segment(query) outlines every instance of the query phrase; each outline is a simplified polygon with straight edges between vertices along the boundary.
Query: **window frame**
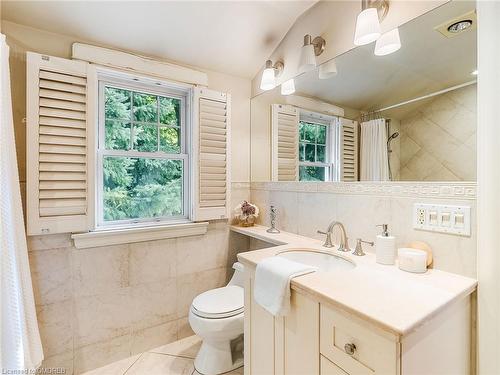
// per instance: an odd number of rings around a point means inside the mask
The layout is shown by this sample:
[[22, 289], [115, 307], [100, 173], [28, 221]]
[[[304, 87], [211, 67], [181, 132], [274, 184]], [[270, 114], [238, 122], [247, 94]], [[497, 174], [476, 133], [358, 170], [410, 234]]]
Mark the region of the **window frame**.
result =
[[[192, 156], [192, 116], [191, 112], [193, 92], [192, 86], [177, 84], [165, 81], [160, 81], [142, 77], [132, 76], [125, 73], [99, 73], [97, 79], [97, 109], [96, 158], [95, 179], [96, 183], [95, 222], [95, 230], [121, 229], [190, 222], [192, 198], [192, 178], [191, 174]], [[182, 193], [182, 199], [183, 215], [104, 221], [103, 196], [104, 192], [103, 179], [103, 161], [106, 156], [171, 160], [182, 160], [183, 164]], [[105, 150], [105, 116], [104, 87], [111, 87], [146, 94], [180, 99], [180, 125], [181, 141], [179, 154], [173, 154], [160, 151], [151, 152], [139, 151], [131, 149], [127, 150]], [[132, 139], [132, 124], [133, 120], [131, 118], [131, 141]], [[161, 125], [158, 118], [157, 126]]]
[[[298, 146], [299, 158], [299, 181], [305, 181], [300, 179], [300, 167], [321, 167], [326, 168], [325, 182], [329, 182], [334, 180], [334, 169], [335, 171], [334, 158], [333, 141], [335, 137], [333, 128], [331, 124], [334, 118], [334, 117], [318, 113], [301, 110], [299, 116], [298, 128], [299, 136]], [[305, 142], [301, 142], [300, 135], [300, 125], [304, 122], [316, 125], [326, 126], [325, 156], [326, 162], [312, 162], [303, 160], [302, 162], [300, 159], [300, 148], [301, 144], [308, 144]], [[317, 156], [317, 150], [315, 146], [315, 160]]]

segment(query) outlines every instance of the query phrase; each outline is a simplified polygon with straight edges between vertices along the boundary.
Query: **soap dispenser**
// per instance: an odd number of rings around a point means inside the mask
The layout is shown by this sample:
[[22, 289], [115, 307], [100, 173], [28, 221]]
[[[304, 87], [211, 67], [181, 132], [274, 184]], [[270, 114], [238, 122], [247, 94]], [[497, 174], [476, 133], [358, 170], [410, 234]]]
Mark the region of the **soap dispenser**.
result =
[[381, 225], [377, 225], [378, 227], [382, 227], [382, 233], [376, 237], [376, 250], [375, 248], [376, 256], [376, 262], [381, 264], [390, 265], [395, 264], [396, 256], [396, 237], [389, 235], [388, 228], [388, 224], [383, 224]]

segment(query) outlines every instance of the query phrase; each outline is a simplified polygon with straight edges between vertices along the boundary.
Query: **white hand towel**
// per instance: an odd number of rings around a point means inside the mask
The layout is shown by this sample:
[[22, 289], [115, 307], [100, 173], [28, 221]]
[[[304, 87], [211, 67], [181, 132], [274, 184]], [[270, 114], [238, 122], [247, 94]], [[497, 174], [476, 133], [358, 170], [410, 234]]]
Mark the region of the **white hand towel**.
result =
[[318, 268], [292, 261], [282, 257], [275, 256], [267, 258], [257, 264], [254, 285], [254, 298], [256, 302], [269, 312], [275, 316], [286, 316], [290, 309], [290, 283], [292, 278], [313, 272]]

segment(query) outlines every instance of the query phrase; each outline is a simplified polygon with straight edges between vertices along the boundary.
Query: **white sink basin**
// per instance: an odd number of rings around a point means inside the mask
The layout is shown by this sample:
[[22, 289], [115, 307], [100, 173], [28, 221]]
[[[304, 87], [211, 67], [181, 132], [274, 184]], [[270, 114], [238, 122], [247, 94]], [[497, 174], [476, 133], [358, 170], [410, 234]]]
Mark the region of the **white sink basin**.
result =
[[353, 268], [356, 266], [354, 262], [329, 252], [324, 252], [319, 250], [302, 248], [298, 249], [289, 249], [279, 253], [277, 255], [293, 261], [316, 267], [321, 271], [328, 272], [339, 270], [348, 270]]

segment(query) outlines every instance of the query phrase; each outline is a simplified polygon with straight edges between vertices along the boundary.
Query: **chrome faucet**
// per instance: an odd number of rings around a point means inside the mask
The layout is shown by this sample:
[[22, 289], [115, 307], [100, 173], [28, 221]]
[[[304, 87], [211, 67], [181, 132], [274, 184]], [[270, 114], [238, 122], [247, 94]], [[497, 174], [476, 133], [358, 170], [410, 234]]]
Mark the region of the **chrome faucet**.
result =
[[327, 231], [325, 232], [318, 230], [317, 233], [326, 235], [326, 240], [323, 246], [329, 248], [334, 247], [332, 240], [333, 229], [337, 226], [340, 228], [341, 234], [340, 245], [339, 243], [338, 251], [342, 251], [345, 252], [350, 251], [348, 240], [346, 232], [344, 225], [340, 222], [336, 221], [332, 221], [328, 227]]

